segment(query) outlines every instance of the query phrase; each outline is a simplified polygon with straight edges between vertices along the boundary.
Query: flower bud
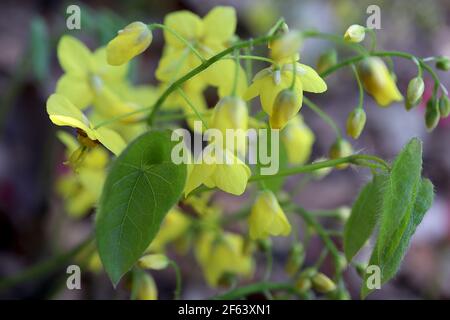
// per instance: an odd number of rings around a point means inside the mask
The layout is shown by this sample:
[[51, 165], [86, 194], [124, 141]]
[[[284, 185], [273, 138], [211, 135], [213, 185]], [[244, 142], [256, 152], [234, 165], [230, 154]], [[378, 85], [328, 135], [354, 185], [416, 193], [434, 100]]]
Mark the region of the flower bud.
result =
[[355, 24], [350, 26], [347, 30], [344, 35], [344, 40], [348, 41], [349, 42], [358, 43], [364, 40], [365, 36], [365, 27]]
[[363, 130], [366, 122], [366, 115], [365, 111], [361, 108], [357, 107], [359, 108], [354, 109], [349, 115], [347, 119], [346, 127], [348, 135], [355, 139], [359, 137]]
[[409, 110], [413, 107], [418, 104], [418, 103], [422, 97], [425, 87], [422, 77], [415, 77], [409, 82], [407, 90], [406, 108]]
[[299, 111], [302, 105], [298, 96], [293, 90], [285, 89], [279, 92], [274, 102], [272, 113], [270, 117], [270, 122], [271, 128], [276, 129], [283, 129], [290, 119], [292, 119]]
[[313, 288], [317, 291], [321, 293], [327, 293], [332, 291], [336, 289], [336, 285], [335, 284], [329, 277], [322, 273], [317, 273], [316, 275], [312, 277], [312, 280]]
[[288, 62], [293, 60], [291, 59], [296, 59], [298, 55], [302, 41], [301, 34], [297, 31], [289, 31], [278, 38], [272, 41], [270, 46], [271, 50], [270, 56], [274, 61], [279, 62]]
[[299, 277], [299, 278], [295, 283], [294, 285], [297, 290], [301, 293], [304, 293], [310, 290], [312, 286], [312, 283], [310, 278], [306, 277]]
[[251, 213], [248, 220], [249, 226], [249, 234], [251, 239], [265, 239], [271, 235], [274, 236], [286, 236], [290, 234], [291, 230], [291, 226], [272, 191], [265, 190], [260, 193], [251, 209]]
[[363, 280], [366, 275], [366, 271], [367, 265], [362, 263], [356, 263], [355, 265], [355, 269], [359, 276], [360, 276]]
[[[241, 98], [233, 96], [228, 96], [219, 100], [219, 101], [215, 107], [211, 120], [211, 127], [220, 130], [225, 138], [226, 136], [226, 130], [229, 129], [236, 130], [234, 135], [231, 137], [234, 139], [233, 144], [233, 150], [230, 151], [238, 150], [241, 154], [245, 154], [246, 150], [246, 131], [248, 128], [249, 116], [247, 107], [245, 103]], [[225, 145], [230, 145], [228, 141], [224, 141]]]
[[449, 116], [450, 112], [450, 103], [449, 99], [447, 95], [442, 95], [439, 100], [439, 110], [441, 118], [445, 118]]
[[437, 99], [433, 97], [427, 103], [427, 105], [425, 115], [425, 123], [428, 130], [431, 131], [435, 129], [438, 124], [439, 123], [440, 115], [438, 103]]
[[137, 286], [136, 298], [139, 300], [156, 300], [157, 298], [157, 288], [154, 279], [149, 274], [143, 273], [138, 279], [139, 283], [136, 284]]
[[[347, 141], [343, 139], [337, 139], [335, 143], [331, 146], [329, 153], [329, 158], [332, 159], [336, 159], [349, 156], [353, 153], [353, 150], [351, 144]], [[336, 165], [337, 170], [338, 169], [344, 169], [348, 167], [349, 165], [348, 163], [344, 163], [342, 164]]]
[[347, 221], [351, 214], [351, 208], [350, 208], [346, 206], [341, 206], [343, 207], [339, 207], [336, 211], [337, 211], [337, 217], [340, 221], [345, 222]]
[[320, 55], [317, 62], [317, 68], [316, 68], [319, 74], [330, 68], [336, 64], [337, 62], [337, 54], [336, 50], [333, 49], [326, 52]]
[[160, 254], [151, 254], [141, 257], [138, 261], [138, 266], [144, 269], [162, 270], [166, 268], [169, 264], [169, 260], [166, 255]]
[[449, 71], [450, 69], [450, 60], [448, 57], [442, 56], [443, 57], [439, 57], [436, 61], [436, 68], [445, 71]]
[[285, 270], [288, 274], [292, 276], [293, 275], [300, 269], [304, 261], [305, 255], [304, 248], [302, 244], [300, 243], [294, 243], [289, 252], [288, 258], [287, 262], [285, 266]]
[[133, 22], [118, 32], [118, 35], [108, 43], [106, 50], [107, 56], [107, 62], [111, 65], [118, 66], [127, 62], [147, 49], [152, 41], [152, 33], [146, 24], [139, 22]]

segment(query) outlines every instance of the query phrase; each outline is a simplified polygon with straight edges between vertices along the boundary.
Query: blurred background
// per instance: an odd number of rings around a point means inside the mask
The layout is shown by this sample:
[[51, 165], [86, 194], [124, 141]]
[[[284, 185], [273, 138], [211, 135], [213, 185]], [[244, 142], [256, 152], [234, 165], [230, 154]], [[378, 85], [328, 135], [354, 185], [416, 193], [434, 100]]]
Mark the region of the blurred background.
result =
[[[378, 32], [379, 47], [388, 50], [401, 50], [423, 57], [434, 55], [450, 55], [450, 1], [384, 1], [299, 1], [239, 0], [95, 1], [5, 1], [0, 3], [0, 279], [16, 274], [27, 267], [68, 250], [87, 237], [93, 227], [93, 213], [82, 219], [74, 219], [65, 214], [62, 201], [55, 191], [55, 180], [64, 170], [64, 148], [55, 136], [55, 129], [45, 112], [45, 100], [54, 91], [56, 82], [62, 71], [56, 59], [56, 44], [62, 34], [70, 34], [80, 39], [92, 49], [105, 44], [123, 27], [132, 21], [162, 22], [165, 14], [179, 9], [188, 9], [202, 16], [216, 5], [230, 5], [236, 8], [239, 19], [237, 32], [243, 39], [266, 32], [280, 16], [284, 16], [291, 29], [313, 29], [342, 35], [348, 26], [355, 23], [365, 25], [368, 5], [375, 4], [381, 8], [381, 28]], [[352, 142], [355, 149], [391, 160], [411, 137], [418, 136], [424, 141], [424, 175], [431, 179], [436, 189], [435, 202], [414, 236], [411, 247], [396, 278], [372, 295], [370, 299], [449, 299], [450, 294], [450, 121], [443, 120], [432, 133], [427, 133], [423, 119], [424, 105], [406, 112], [402, 104], [394, 104], [388, 109], [380, 109], [371, 98], [366, 96], [364, 105], [369, 119], [365, 131], [359, 140]], [[104, 272], [83, 274], [83, 290], [65, 290], [65, 272], [62, 268], [42, 278], [33, 280], [0, 293], [0, 298], [87, 299], [128, 299], [129, 293], [125, 285], [114, 290]], [[305, 185], [295, 200], [310, 210], [322, 210], [351, 205], [360, 188], [370, 178], [366, 171], [346, 170], [332, 173], [323, 180]], [[344, 128], [347, 115], [358, 103], [358, 90], [350, 69], [343, 69], [327, 79], [329, 90], [321, 96], [310, 96]], [[162, 33], [156, 30], [151, 48], [133, 64], [131, 76], [135, 82], [157, 84], [154, 73], [163, 45]], [[205, 298], [217, 292], [207, 287], [192, 258], [179, 259], [184, 281], [183, 298]], [[317, 116], [305, 108], [302, 112], [307, 123], [317, 135], [311, 160], [324, 155], [335, 138], [332, 130]], [[314, 66], [319, 55], [335, 45], [321, 40], [306, 40], [302, 50], [302, 63]], [[411, 62], [394, 59], [399, 89], [404, 93], [410, 79], [416, 75], [416, 68]], [[160, 298], [171, 298], [174, 284], [173, 270], [154, 272]], [[274, 279], [282, 279], [283, 265], [288, 248], [285, 240], [276, 240]], [[81, 7], [81, 30], [66, 30], [66, 7], [75, 3]], [[360, 279], [351, 267], [346, 273], [346, 280], [352, 297], [358, 298]], [[313, 241], [306, 261], [314, 261], [320, 251], [320, 241]], [[217, 200], [232, 212], [240, 204], [225, 196]], [[284, 187], [288, 190], [295, 188], [304, 177], [296, 176], [289, 179]], [[432, 84], [431, 78], [426, 76], [426, 95], [430, 97]], [[449, 76], [440, 72], [444, 85], [449, 85]]]

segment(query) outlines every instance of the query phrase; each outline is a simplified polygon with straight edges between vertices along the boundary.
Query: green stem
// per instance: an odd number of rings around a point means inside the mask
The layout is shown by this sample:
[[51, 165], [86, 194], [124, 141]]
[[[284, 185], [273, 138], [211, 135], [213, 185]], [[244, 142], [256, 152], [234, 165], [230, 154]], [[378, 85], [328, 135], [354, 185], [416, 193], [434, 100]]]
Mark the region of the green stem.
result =
[[281, 290], [285, 290], [292, 293], [296, 292], [295, 288], [289, 283], [260, 282], [240, 287], [230, 291], [224, 294], [213, 297], [213, 299], [218, 300], [235, 300], [240, 298], [244, 298], [251, 294], [267, 291]]
[[153, 123], [156, 113], [169, 95], [177, 88], [190, 79], [199, 73], [203, 71], [235, 50], [265, 43], [273, 39], [278, 35], [275, 34], [262, 36], [257, 38], [244, 41], [240, 41], [220, 52], [205, 61], [171, 84], [161, 95], [155, 103], [148, 117], [148, 124], [150, 125]]
[[202, 123], [205, 128], [208, 128], [208, 126], [206, 122], [200, 114], [196, 108], [191, 101], [180, 87], [179, 87], [176, 89], [180, 92], [179, 93], [183, 98], [199, 119]]
[[375, 51], [375, 50], [377, 46], [377, 39], [376, 32], [373, 30], [375, 29], [367, 28], [366, 29], [370, 35], [371, 39], [371, 43], [370, 50], [371, 52]]
[[341, 45], [345, 47], [347, 47], [359, 53], [367, 55], [367, 51], [366, 50], [362, 45], [354, 43], [350, 43], [344, 40], [342, 36], [340, 36], [332, 34], [324, 33], [312, 30], [308, 30], [301, 33], [304, 38], [316, 38], [334, 42]]
[[361, 80], [354, 64], [352, 64], [352, 70], [357, 81], [358, 88], [359, 92], [359, 97], [358, 108], [362, 109], [363, 107], [364, 92]]
[[206, 60], [192, 44], [186, 39], [171, 28], [165, 25], [161, 24], [154, 23], [152, 24], [147, 25], [150, 29], [159, 28], [169, 32], [172, 34], [182, 42], [199, 58], [202, 63], [206, 61]]
[[8, 278], [0, 280], [0, 291], [2, 291], [20, 284], [40, 277], [58, 269], [65, 265], [69, 261], [72, 259], [91, 243], [93, 240], [93, 236], [90, 237], [68, 252], [54, 257], [29, 268], [18, 274]]
[[320, 117], [334, 130], [336, 135], [338, 139], [342, 137], [342, 135], [341, 131], [333, 119], [314, 103], [312, 101], [305, 97], [303, 97], [303, 99], [304, 103]]
[[239, 59], [239, 51], [237, 48], [234, 52], [234, 56], [235, 66], [234, 74], [233, 85], [231, 94], [232, 96], [236, 96], [237, 89], [238, 85], [240, 64]]
[[175, 277], [176, 285], [174, 293], [174, 298], [175, 300], [179, 300], [181, 296], [182, 284], [182, 280], [181, 273], [180, 269], [178, 265], [175, 261], [171, 260], [169, 261], [169, 265], [173, 268], [175, 273]]
[[[244, 60], [253, 60], [267, 62], [272, 64], [276, 64], [277, 63], [273, 60], [269, 58], [259, 56], [251, 55], [239, 55], [239, 59]], [[235, 57], [233, 56], [227, 56], [222, 59], [235, 59]]]

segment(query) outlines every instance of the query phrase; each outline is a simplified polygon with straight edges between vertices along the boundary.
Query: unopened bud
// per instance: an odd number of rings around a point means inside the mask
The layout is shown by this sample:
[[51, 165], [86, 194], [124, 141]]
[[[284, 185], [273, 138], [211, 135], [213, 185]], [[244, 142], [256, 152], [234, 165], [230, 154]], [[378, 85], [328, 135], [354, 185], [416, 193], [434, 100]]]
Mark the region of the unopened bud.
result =
[[345, 222], [347, 221], [351, 214], [351, 208], [350, 208], [346, 206], [341, 206], [343, 207], [339, 207], [336, 211], [337, 213], [337, 217], [340, 221]]
[[162, 270], [166, 268], [169, 264], [169, 260], [166, 255], [160, 254], [149, 254], [142, 257], [138, 260], [138, 266], [144, 269]]
[[127, 62], [147, 49], [152, 41], [152, 33], [146, 24], [139, 22], [133, 22], [118, 32], [118, 35], [108, 43], [106, 50], [107, 56], [107, 62], [111, 65], [118, 66]]
[[337, 62], [337, 54], [336, 50], [333, 49], [326, 52], [320, 55], [317, 62], [317, 70], [320, 74], [321, 73], [335, 65]]
[[436, 68], [445, 71], [449, 71], [450, 69], [450, 60], [448, 57], [444, 56], [440, 57], [436, 60]]
[[[353, 150], [351, 144], [347, 141], [343, 139], [337, 139], [335, 143], [331, 146], [329, 153], [329, 158], [332, 159], [338, 159], [344, 157], [350, 156], [353, 152]], [[338, 169], [344, 169], [348, 167], [349, 165], [348, 163], [345, 163], [336, 165], [337, 170]]]
[[363, 130], [366, 122], [366, 115], [365, 111], [361, 108], [357, 107], [359, 108], [354, 109], [349, 115], [347, 119], [346, 127], [348, 135], [355, 139], [359, 137]]
[[348, 264], [347, 260], [344, 255], [340, 254], [339, 254], [335, 263], [336, 263], [336, 267], [337, 273], [341, 273], [346, 269]]
[[272, 41], [270, 46], [271, 50], [270, 54], [272, 59], [277, 62], [281, 62], [287, 59], [290, 60], [298, 54], [302, 41], [301, 34], [297, 31], [289, 31], [278, 38]]
[[418, 104], [418, 103], [422, 97], [425, 87], [422, 77], [415, 77], [409, 82], [407, 90], [407, 95], [406, 106], [407, 110], [409, 110], [413, 107]]
[[295, 287], [300, 293], [304, 293], [310, 290], [312, 286], [312, 283], [310, 278], [306, 277], [299, 277], [299, 279], [294, 283]]
[[440, 98], [439, 101], [439, 110], [441, 118], [445, 118], [449, 116], [450, 112], [450, 102], [448, 96], [443, 94]]
[[367, 265], [362, 263], [357, 263], [356, 265], [355, 263], [355, 268], [359, 276], [364, 279], [364, 278], [366, 275], [366, 271]]
[[272, 129], [283, 129], [290, 119], [292, 119], [299, 111], [301, 107], [301, 103], [297, 94], [293, 90], [285, 89], [280, 91], [275, 99], [273, 107], [272, 115], [270, 117], [270, 124]]
[[431, 131], [435, 129], [438, 124], [440, 119], [440, 115], [438, 103], [437, 99], [433, 97], [428, 101], [425, 114], [425, 123], [428, 130]]
[[329, 277], [322, 273], [317, 273], [316, 275], [312, 277], [312, 283], [315, 290], [321, 293], [327, 293], [332, 291], [336, 289], [336, 285], [335, 284]]
[[300, 243], [294, 243], [290, 250], [287, 262], [285, 266], [285, 270], [288, 274], [292, 276], [293, 275], [300, 269], [304, 261], [305, 255], [304, 249], [302, 244]]
[[344, 40], [348, 41], [349, 42], [358, 43], [364, 40], [365, 36], [365, 27], [355, 24], [350, 26], [347, 30], [344, 35]]
[[156, 300], [158, 295], [157, 290], [157, 288], [154, 279], [148, 274], [144, 273], [135, 281], [140, 281], [135, 285], [139, 286], [137, 287], [136, 298], [139, 300]]

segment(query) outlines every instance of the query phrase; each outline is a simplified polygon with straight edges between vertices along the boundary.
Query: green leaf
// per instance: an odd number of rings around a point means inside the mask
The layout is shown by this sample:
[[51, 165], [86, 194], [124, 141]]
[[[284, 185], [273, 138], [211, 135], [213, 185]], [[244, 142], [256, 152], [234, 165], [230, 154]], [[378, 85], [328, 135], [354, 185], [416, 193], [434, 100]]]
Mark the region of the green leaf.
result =
[[375, 175], [372, 181], [367, 184], [363, 187], [352, 208], [351, 214], [345, 226], [344, 233], [344, 250], [347, 260], [350, 261], [363, 246], [370, 237], [375, 227], [377, 220], [377, 213], [382, 200], [382, 192], [388, 178], [388, 176], [382, 175]]
[[379, 242], [378, 253], [380, 260], [386, 260], [396, 249], [400, 240], [398, 230], [403, 228], [402, 234], [407, 225], [412, 212], [420, 182], [422, 167], [422, 145], [420, 139], [414, 138], [406, 145], [397, 157], [393, 165], [389, 180], [386, 185], [383, 197], [383, 202], [379, 234], [377, 241]]
[[[434, 196], [433, 186], [430, 180], [426, 179], [422, 179], [419, 186], [418, 191], [409, 220], [404, 228], [398, 229], [397, 235], [400, 239], [398, 246], [395, 249], [393, 254], [386, 260], [381, 260], [377, 253], [381, 242], [377, 242], [368, 265], [376, 265], [380, 267], [381, 273], [381, 284], [385, 283], [395, 276], [406, 253], [409, 246], [410, 240], [415, 232], [417, 227], [421, 222], [426, 212], [428, 211], [432, 204]], [[366, 274], [361, 290], [361, 297], [364, 298], [374, 290], [367, 287], [367, 280], [369, 275]]]
[[186, 177], [186, 168], [185, 164], [177, 165], [171, 161], [171, 151], [174, 144], [170, 139], [170, 131], [163, 132], [153, 131], [142, 135], [129, 145], [114, 162], [104, 186], [97, 213], [96, 222], [96, 234], [99, 253], [103, 264], [114, 285], [118, 283], [120, 279], [134, 264], [154, 238], [164, 217], [171, 207], [176, 204], [184, 188]]

